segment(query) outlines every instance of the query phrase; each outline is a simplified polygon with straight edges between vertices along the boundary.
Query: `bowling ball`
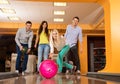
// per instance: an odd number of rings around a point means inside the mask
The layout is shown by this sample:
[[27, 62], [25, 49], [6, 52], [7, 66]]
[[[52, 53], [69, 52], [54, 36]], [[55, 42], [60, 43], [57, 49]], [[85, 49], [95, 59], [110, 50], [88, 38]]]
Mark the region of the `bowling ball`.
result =
[[48, 59], [48, 60], [43, 61], [40, 65], [39, 69], [40, 75], [41, 75], [46, 78], [49, 79], [55, 76], [58, 70], [58, 67], [55, 61], [51, 60]]

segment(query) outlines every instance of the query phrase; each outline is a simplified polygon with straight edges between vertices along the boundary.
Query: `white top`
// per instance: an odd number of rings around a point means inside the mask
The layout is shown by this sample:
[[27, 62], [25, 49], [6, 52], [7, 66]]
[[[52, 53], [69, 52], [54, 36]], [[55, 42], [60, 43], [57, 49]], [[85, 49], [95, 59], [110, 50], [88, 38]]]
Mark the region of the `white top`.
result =
[[28, 48], [31, 48], [33, 36], [33, 32], [34, 31], [30, 30], [27, 32], [26, 33], [26, 28], [21, 28], [19, 29], [18, 30], [16, 34], [15, 39], [15, 40], [18, 46], [21, 46], [21, 42], [23, 44], [28, 44]]
[[66, 45], [65, 40], [66, 39], [62, 36], [60, 36], [59, 40], [60, 42], [56, 44], [53, 42], [53, 44], [50, 40], [50, 48], [51, 46], [50, 52], [53, 53], [54, 51], [54, 47], [59, 51]]

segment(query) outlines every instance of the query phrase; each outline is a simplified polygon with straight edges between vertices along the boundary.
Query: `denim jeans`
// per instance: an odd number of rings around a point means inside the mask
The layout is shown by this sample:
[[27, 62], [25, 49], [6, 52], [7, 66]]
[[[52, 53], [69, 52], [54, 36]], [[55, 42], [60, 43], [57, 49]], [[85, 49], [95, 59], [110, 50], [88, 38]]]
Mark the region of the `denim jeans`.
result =
[[38, 49], [38, 64], [37, 67], [39, 72], [39, 66], [42, 60], [43, 57], [43, 60], [47, 60], [48, 59], [49, 51], [50, 53], [50, 48], [49, 44], [39, 44]]
[[[17, 53], [16, 66], [16, 70], [20, 70], [20, 66], [22, 67], [22, 71], [25, 71], [27, 66], [28, 58], [28, 54], [26, 54], [25, 52], [23, 61], [22, 66], [21, 63], [21, 59], [22, 53], [19, 48], [17, 44], [16, 47]], [[28, 49], [28, 44], [20, 44], [24, 47], [27, 47]]]

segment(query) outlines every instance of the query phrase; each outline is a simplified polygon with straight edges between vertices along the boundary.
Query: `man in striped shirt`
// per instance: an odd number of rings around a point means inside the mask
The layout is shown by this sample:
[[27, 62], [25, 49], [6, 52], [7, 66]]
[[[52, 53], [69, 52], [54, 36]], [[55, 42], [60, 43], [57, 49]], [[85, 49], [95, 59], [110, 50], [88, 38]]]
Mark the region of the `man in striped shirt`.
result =
[[[78, 52], [77, 46], [77, 42], [79, 39], [80, 45], [80, 51], [82, 54], [82, 29], [78, 26], [79, 20], [79, 18], [78, 17], [74, 17], [72, 21], [72, 24], [68, 25], [66, 31], [65, 36], [66, 40], [66, 44], [69, 44], [70, 45], [70, 49], [67, 55], [67, 61], [71, 61], [70, 57], [71, 58], [75, 60], [75, 61], [72, 62], [77, 66], [77, 71], [76, 69], [77, 73], [80, 73], [80, 64]], [[69, 73], [68, 69], [66, 72], [67, 73]]]

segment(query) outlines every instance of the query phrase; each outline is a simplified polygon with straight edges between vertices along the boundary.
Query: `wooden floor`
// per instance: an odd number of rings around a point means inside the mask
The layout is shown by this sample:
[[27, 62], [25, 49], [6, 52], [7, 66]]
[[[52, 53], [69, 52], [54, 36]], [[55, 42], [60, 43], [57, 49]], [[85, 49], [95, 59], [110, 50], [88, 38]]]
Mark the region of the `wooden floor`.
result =
[[95, 78], [85, 77], [87, 76], [74, 75], [70, 75], [60, 74], [55, 76], [54, 78], [50, 79], [46, 79], [42, 77], [38, 74], [31, 74], [23, 76], [22, 76], [6, 79], [4, 79], [0, 80], [0, 84], [120, 84], [120, 82], [111, 81], [103, 80]]

